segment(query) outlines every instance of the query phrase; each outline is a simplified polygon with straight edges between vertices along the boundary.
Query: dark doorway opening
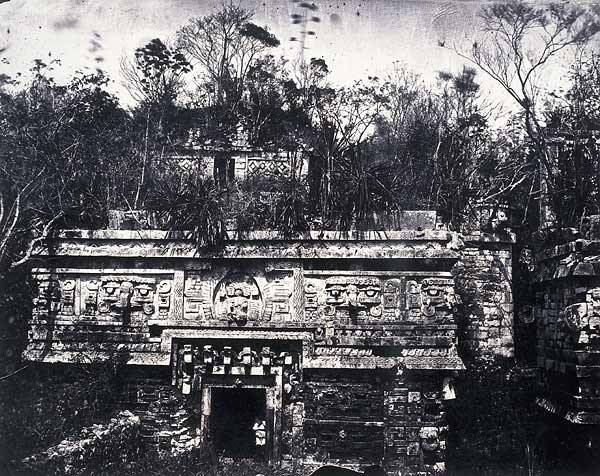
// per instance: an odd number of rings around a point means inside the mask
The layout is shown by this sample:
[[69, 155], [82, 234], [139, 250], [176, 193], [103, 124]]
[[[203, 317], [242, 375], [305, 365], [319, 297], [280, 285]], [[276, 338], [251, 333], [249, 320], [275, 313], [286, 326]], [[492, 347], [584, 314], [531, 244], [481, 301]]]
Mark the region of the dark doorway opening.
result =
[[212, 389], [211, 402], [211, 430], [212, 440], [217, 454], [222, 454], [226, 457], [239, 458], [265, 459], [266, 445], [257, 445], [256, 434], [254, 428], [256, 422], [266, 422], [266, 394], [265, 389], [255, 388], [246, 389], [230, 388], [220, 388], [216, 387]]
[[214, 158], [214, 168], [213, 170], [215, 182], [218, 187], [225, 187], [234, 180], [235, 176], [235, 159], [230, 157], [224, 156], [219, 156]]

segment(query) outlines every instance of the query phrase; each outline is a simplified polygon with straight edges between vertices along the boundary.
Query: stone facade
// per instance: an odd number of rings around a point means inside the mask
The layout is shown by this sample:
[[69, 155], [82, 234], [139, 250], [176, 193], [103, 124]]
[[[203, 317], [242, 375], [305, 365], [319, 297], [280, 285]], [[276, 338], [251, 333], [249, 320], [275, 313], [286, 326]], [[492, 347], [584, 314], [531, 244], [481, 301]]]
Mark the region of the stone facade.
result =
[[[460, 257], [457, 236], [443, 230], [427, 229], [365, 233], [337, 232], [308, 233], [297, 239], [283, 240], [275, 234], [257, 232], [232, 238], [219, 253], [203, 255], [183, 235], [174, 237], [164, 232], [106, 230], [61, 232], [49, 248], [38, 250], [46, 265], [33, 270], [38, 286], [25, 358], [42, 362], [91, 362], [118, 356], [130, 369], [123, 405], [141, 418], [140, 437], [150, 444], [178, 451], [203, 444], [227, 455], [247, 445], [254, 448], [252, 456], [309, 470], [328, 463], [356, 469], [379, 464], [392, 474], [437, 473], [445, 469], [445, 443], [444, 400], [455, 397], [451, 378], [465, 367], [457, 352], [455, 312], [458, 301], [452, 269]], [[228, 418], [234, 407], [244, 414], [246, 429]], [[239, 441], [240, 448], [227, 447], [229, 441]]]
[[544, 408], [571, 423], [593, 425], [600, 424], [600, 241], [579, 238], [564, 244], [545, 249], [538, 254], [535, 277], [536, 285], [536, 305], [525, 310], [520, 316], [522, 321], [537, 328], [537, 351], [541, 393], [538, 403]]
[[185, 172], [194, 172], [208, 177], [212, 176], [216, 181], [225, 183], [233, 180], [237, 181], [262, 177], [279, 177], [288, 176], [292, 167], [301, 175], [305, 175], [308, 170], [308, 158], [300, 153], [289, 151], [267, 151], [250, 146], [245, 137], [238, 137], [232, 146], [225, 148], [198, 142], [193, 130], [186, 144], [176, 147], [176, 153], [172, 154], [167, 158], [173, 167]]
[[461, 296], [462, 302], [458, 316], [460, 342], [466, 356], [471, 359], [505, 359], [514, 357], [514, 324], [513, 320], [514, 310], [512, 284], [512, 248], [514, 244], [514, 236], [508, 232], [485, 233], [476, 232], [463, 235], [464, 245], [460, 250], [460, 259], [454, 269], [457, 294]]

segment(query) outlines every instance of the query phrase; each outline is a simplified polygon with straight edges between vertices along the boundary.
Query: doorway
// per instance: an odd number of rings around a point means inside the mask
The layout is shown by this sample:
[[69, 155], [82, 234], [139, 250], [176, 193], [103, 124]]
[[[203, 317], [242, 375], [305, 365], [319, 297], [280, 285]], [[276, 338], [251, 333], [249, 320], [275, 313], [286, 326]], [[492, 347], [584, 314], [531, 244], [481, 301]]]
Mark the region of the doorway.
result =
[[232, 458], [243, 458], [264, 459], [267, 445], [257, 445], [256, 433], [254, 429], [257, 422], [266, 422], [266, 392], [264, 388], [229, 388], [213, 387], [211, 398], [211, 438], [217, 454]]

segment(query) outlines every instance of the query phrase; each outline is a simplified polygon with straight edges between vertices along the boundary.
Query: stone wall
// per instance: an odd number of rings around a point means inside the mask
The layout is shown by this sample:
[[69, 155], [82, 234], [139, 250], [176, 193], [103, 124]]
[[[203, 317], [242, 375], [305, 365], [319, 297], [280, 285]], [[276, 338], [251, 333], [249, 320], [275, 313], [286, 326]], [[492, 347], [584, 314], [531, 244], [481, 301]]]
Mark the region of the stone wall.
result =
[[200, 446], [226, 452], [236, 450], [219, 444], [219, 404], [229, 395], [258, 395], [267, 434], [267, 459], [285, 464], [324, 465], [333, 463], [352, 468], [381, 465], [395, 472], [437, 471], [443, 469], [443, 410], [440, 404], [444, 381], [464, 368], [456, 347], [456, 326], [453, 316], [457, 301], [451, 269], [458, 258], [455, 236], [438, 228], [434, 219], [418, 220], [425, 229], [362, 233], [320, 232], [286, 240], [272, 234], [257, 232], [233, 238], [219, 253], [202, 255], [187, 239], [155, 231], [70, 231], [58, 235], [50, 248], [37, 251], [47, 262], [32, 272], [38, 283], [26, 358], [49, 363], [96, 361], [118, 356], [127, 368], [127, 390], [122, 404], [141, 419], [141, 437], [148, 445], [176, 452]]
[[429, 474], [445, 472], [446, 450], [445, 436], [446, 428], [444, 400], [453, 398], [452, 391], [448, 388], [450, 395], [439, 390], [445, 386], [433, 372], [427, 376], [417, 376], [414, 372], [406, 371], [397, 375], [386, 390], [386, 454], [389, 460], [394, 462], [388, 467], [399, 474], [425, 472]]
[[537, 257], [537, 266], [535, 275], [536, 287], [536, 304], [527, 320], [536, 324], [538, 365], [540, 373], [541, 395], [538, 401], [542, 407], [573, 423], [600, 424], [600, 305], [600, 242], [581, 238], [570, 242], [541, 250]]
[[138, 417], [140, 421], [140, 437], [144, 444], [154, 448], [176, 452], [188, 450], [199, 446], [199, 407], [197, 403], [184, 396], [171, 385], [170, 378], [170, 372], [159, 368], [142, 368], [128, 369], [122, 377], [125, 383], [120, 405]]
[[375, 464], [383, 459], [384, 443], [384, 401], [383, 376], [372, 371], [364, 372], [323, 370], [308, 372], [304, 380], [305, 436], [307, 455], [323, 461], [336, 461], [343, 460]]
[[498, 358], [512, 358], [514, 354], [514, 323], [513, 316], [514, 310], [512, 286], [512, 250], [515, 237], [505, 231], [492, 234], [480, 232], [463, 236], [464, 246], [460, 252], [460, 259], [453, 271], [456, 279], [456, 289], [461, 301], [456, 317], [459, 328], [459, 341], [463, 354], [467, 359]]
[[[325, 464], [334, 464], [358, 469], [383, 464], [389, 474], [441, 473], [445, 470], [445, 436], [446, 430], [443, 387], [441, 377], [432, 372], [428, 375], [413, 371], [366, 371], [322, 369], [306, 372], [298, 393], [303, 398], [294, 400], [284, 407], [282, 445], [282, 461], [292, 463], [302, 460], [309, 468]], [[127, 372], [123, 377], [126, 381], [126, 390], [121, 405], [131, 411], [140, 421], [140, 437], [146, 445], [175, 453], [188, 451], [201, 445], [201, 403], [195, 395], [185, 396], [169, 383], [167, 376], [151, 369], [138, 368], [136, 372]]]

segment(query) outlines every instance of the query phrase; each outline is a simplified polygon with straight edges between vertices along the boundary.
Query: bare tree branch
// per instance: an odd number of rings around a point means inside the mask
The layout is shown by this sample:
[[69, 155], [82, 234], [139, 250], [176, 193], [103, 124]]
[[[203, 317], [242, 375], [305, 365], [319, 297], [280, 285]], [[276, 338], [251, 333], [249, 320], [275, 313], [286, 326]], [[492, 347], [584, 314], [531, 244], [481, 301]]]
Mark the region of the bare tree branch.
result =
[[37, 245], [41, 243], [47, 239], [51, 230], [53, 229], [54, 225], [58, 220], [64, 216], [64, 212], [60, 210], [60, 212], [47, 222], [42, 231], [39, 237], [32, 239], [29, 244], [24, 256], [20, 259], [9, 266], [9, 270], [13, 270], [29, 261]]

